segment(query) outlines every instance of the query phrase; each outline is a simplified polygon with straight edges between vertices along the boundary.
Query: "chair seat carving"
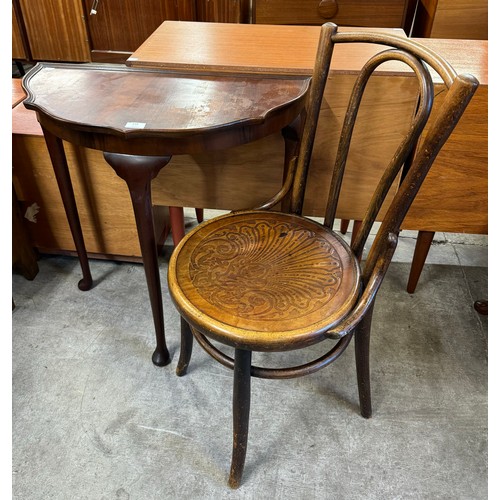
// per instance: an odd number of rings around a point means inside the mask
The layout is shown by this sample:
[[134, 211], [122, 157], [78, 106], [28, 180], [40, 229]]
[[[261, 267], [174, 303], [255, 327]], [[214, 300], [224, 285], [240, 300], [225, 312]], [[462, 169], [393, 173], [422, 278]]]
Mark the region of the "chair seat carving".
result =
[[223, 334], [215, 340], [224, 341], [225, 336], [238, 336], [255, 349], [271, 350], [274, 343], [280, 351], [287, 342], [309, 344], [324, 339], [322, 333], [341, 321], [356, 301], [360, 284], [360, 271], [357, 262], [353, 259], [346, 243], [336, 234], [316, 222], [289, 214], [264, 211], [260, 212], [244, 212], [218, 218], [196, 228], [181, 242], [182, 248], [174, 258], [175, 273], [170, 273], [170, 285], [183, 299], [184, 305], [203, 316], [204, 327], [198, 327], [212, 338], [216, 330]]

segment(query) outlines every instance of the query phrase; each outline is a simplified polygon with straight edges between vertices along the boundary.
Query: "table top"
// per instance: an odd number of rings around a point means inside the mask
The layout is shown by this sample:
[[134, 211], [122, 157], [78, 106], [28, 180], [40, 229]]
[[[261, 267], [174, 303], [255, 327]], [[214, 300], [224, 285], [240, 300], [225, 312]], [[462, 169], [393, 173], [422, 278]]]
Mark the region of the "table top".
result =
[[302, 111], [310, 79], [306, 77], [261, 77], [185, 75], [150, 69], [133, 69], [122, 66], [116, 66], [40, 63], [23, 78], [23, 86], [28, 95], [24, 103], [26, 108], [36, 110], [41, 124], [63, 139], [97, 149], [113, 152], [123, 152], [123, 143], [128, 150], [134, 144], [140, 149], [139, 143], [150, 139], [149, 146], [161, 139], [165, 147], [156, 146], [148, 154], [165, 154], [167, 149], [172, 154], [199, 152], [225, 148], [251, 141], [278, 130], [292, 121]]
[[26, 96], [26, 94], [22, 87], [22, 83], [20, 78], [12, 78], [12, 108], [16, 107]]
[[[214, 73], [258, 73], [310, 75], [314, 65], [321, 26], [300, 26], [212, 23], [180, 21], [164, 21], [146, 41], [126, 60], [129, 67], [163, 68], [168, 70], [203, 71]], [[457, 73], [473, 73], [482, 85], [488, 85], [488, 40], [451, 40], [420, 38], [412, 38], [417, 42], [441, 54], [454, 68]], [[338, 73], [351, 73], [359, 71], [366, 61], [381, 50], [380, 45], [361, 43], [337, 44], [334, 50], [331, 71]], [[382, 32], [406, 37], [404, 30], [388, 28], [355, 28], [339, 27], [339, 32], [353, 31]], [[391, 62], [379, 68], [380, 73], [407, 72], [413, 75], [403, 63]], [[439, 78], [434, 73], [435, 81]]]
[[[132, 67], [159, 67], [172, 70], [195, 71], [203, 71], [221, 73], [258, 73], [302, 75], [311, 75], [314, 65], [321, 26], [303, 26], [215, 23], [180, 21], [164, 21], [146, 41], [129, 58], [125, 64]], [[371, 44], [362, 43], [336, 46], [331, 68], [348, 72], [359, 70], [367, 59], [379, 52], [381, 47]], [[380, 31], [406, 37], [405, 33], [402, 29], [388, 28], [355, 28], [364, 31]], [[386, 64], [385, 70], [407, 71], [404, 65], [395, 62]], [[338, 31], [351, 31], [347, 27]]]

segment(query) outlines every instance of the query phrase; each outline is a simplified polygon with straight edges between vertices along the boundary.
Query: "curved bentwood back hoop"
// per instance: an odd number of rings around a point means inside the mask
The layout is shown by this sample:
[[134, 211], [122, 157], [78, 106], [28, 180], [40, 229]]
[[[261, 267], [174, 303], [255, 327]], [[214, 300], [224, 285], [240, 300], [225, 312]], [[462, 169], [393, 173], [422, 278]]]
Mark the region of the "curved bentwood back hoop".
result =
[[[355, 255], [361, 260], [361, 254], [369, 233], [392, 183], [406, 163], [407, 171], [382, 223], [368, 256], [363, 273], [363, 281], [366, 286], [382, 256], [389, 257], [383, 260], [388, 264], [397, 244], [397, 236], [405, 216], [435, 158], [458, 122], [478, 86], [478, 81], [474, 76], [467, 74], [458, 75], [446, 60], [426, 47], [409, 39], [389, 34], [369, 32], [337, 32], [337, 26], [332, 23], [326, 23], [322, 27], [307, 109], [307, 116], [296, 165], [291, 197], [291, 212], [300, 214], [302, 210], [306, 181], [323, 93], [327, 81], [334, 45], [340, 43], [373, 43], [390, 47], [371, 58], [362, 69], [354, 85], [341, 132], [326, 211], [324, 225], [332, 228], [356, 116], [367, 82], [374, 71], [384, 62], [394, 60], [404, 62], [415, 72], [419, 87], [418, 105], [412, 123], [381, 178], [375, 190], [357, 235], [351, 246]], [[432, 78], [427, 66], [433, 69], [443, 81], [449, 91], [426, 131], [425, 138], [420, 139], [421, 132], [427, 124], [434, 102], [434, 88]]]

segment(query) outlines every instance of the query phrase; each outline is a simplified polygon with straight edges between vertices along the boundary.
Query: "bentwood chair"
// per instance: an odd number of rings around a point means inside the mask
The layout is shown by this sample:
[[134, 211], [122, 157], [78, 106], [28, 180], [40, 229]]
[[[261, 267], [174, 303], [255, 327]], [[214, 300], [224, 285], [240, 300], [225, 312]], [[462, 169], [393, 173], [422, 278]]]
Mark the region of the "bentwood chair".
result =
[[[228, 485], [236, 489], [241, 481], [247, 445], [251, 377], [272, 378], [290, 378], [309, 374], [327, 366], [343, 353], [354, 336], [355, 354], [361, 415], [367, 418], [372, 414], [369, 371], [369, 338], [374, 301], [396, 247], [401, 224], [433, 161], [455, 126], [479, 84], [473, 76], [465, 74], [457, 76], [452, 67], [438, 55], [409, 39], [382, 33], [338, 32], [335, 25], [328, 23], [322, 27], [316, 61], [308, 97], [305, 122], [297, 156], [291, 160], [288, 177], [279, 193], [270, 201], [257, 209], [234, 212], [205, 222], [186, 235], [174, 251], [169, 264], [168, 281], [172, 299], [181, 315], [181, 350], [177, 370], [178, 376], [186, 373], [191, 353], [193, 335], [204, 350], [224, 366], [234, 370], [233, 405], [233, 455]], [[388, 60], [402, 61], [414, 71], [419, 87], [418, 103], [413, 121], [376, 187], [365, 216], [350, 247], [332, 229], [352, 132], [365, 85], [370, 76], [379, 65]], [[305, 185], [322, 97], [335, 43], [373, 43], [391, 47], [382, 51], [367, 62], [355, 83], [340, 137], [324, 222], [320, 224], [301, 216]], [[333, 338], [337, 342], [326, 354], [314, 361], [287, 368], [268, 368], [252, 366], [252, 351], [270, 352], [296, 350]], [[361, 261], [363, 247], [385, 197], [400, 171], [404, 173], [400, 186], [392, 200], [365, 261]], [[434, 90], [429, 67], [433, 68], [449, 89], [439, 110], [433, 110]], [[291, 198], [290, 213], [269, 210], [289, 192]], [[214, 345], [213, 341], [234, 347], [234, 359]]]

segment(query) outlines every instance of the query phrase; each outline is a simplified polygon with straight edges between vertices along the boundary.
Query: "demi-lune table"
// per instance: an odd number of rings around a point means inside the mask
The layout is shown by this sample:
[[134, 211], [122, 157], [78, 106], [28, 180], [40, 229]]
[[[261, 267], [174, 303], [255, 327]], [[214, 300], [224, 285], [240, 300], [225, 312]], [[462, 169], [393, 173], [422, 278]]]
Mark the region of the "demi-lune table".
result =
[[[165, 339], [163, 310], [151, 198], [151, 182], [174, 155], [195, 154], [229, 148], [256, 140], [284, 129], [297, 120], [303, 110], [310, 80], [309, 76], [207, 75], [115, 66], [39, 63], [24, 77], [23, 86], [28, 96], [24, 103], [27, 108], [36, 111], [46, 142], [81, 266], [83, 277], [78, 286], [82, 290], [89, 290], [93, 284], [78, 212], [62, 141], [102, 151], [107, 162], [127, 184], [132, 201], [155, 326], [156, 348], [153, 354], [153, 363], [159, 366], [168, 365], [170, 358]], [[285, 163], [294, 148], [289, 141], [285, 141]]]

